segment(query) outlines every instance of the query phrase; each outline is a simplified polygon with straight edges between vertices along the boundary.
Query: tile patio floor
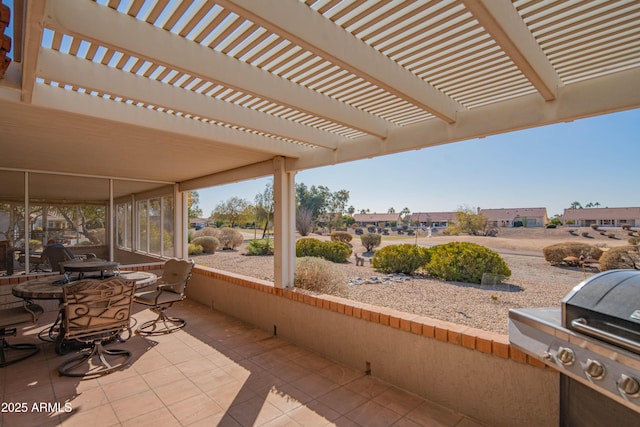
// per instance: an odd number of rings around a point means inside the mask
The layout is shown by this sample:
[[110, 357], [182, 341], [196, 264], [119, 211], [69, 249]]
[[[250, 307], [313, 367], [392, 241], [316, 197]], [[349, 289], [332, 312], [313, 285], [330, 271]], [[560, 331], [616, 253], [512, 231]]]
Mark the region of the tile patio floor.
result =
[[[57, 367], [67, 356], [56, 355], [52, 344], [37, 340], [37, 333], [53, 321], [54, 313], [46, 313], [36, 326], [26, 326], [10, 342], [39, 342], [43, 351], [31, 358], [0, 370], [0, 394], [4, 410], [10, 410], [9, 403], [27, 403], [27, 413], [0, 412], [0, 427], [51, 426], [242, 426], [438, 426], [479, 427], [476, 422], [355, 370], [334, 362], [238, 320], [186, 300], [171, 309], [173, 314], [188, 319], [187, 328], [169, 335], [149, 337], [135, 335], [124, 344], [112, 345], [133, 350], [133, 362], [128, 368], [97, 379], [85, 380], [58, 376]], [[151, 311], [135, 308], [138, 322], [154, 317]], [[33, 403], [46, 405], [41, 412], [33, 410]], [[65, 403], [70, 404], [71, 412], [64, 412]], [[55, 404], [60, 403], [61, 411], [56, 411]]]

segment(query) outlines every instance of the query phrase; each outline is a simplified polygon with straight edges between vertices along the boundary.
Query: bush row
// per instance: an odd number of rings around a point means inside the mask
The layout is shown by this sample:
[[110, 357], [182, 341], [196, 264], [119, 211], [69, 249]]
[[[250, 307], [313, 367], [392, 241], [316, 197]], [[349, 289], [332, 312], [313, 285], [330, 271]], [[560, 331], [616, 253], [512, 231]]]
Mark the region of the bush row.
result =
[[341, 263], [346, 261], [352, 252], [351, 247], [346, 243], [339, 241], [323, 241], [313, 238], [301, 238], [296, 243], [296, 257], [316, 257], [323, 258], [329, 261]]
[[509, 277], [511, 272], [506, 263], [497, 253], [483, 246], [474, 243], [464, 242], [452, 242], [428, 248], [421, 247], [411, 244], [393, 245], [382, 248], [375, 253], [372, 260], [373, 267], [385, 273], [395, 273], [412, 274], [420, 269], [431, 276], [450, 281], [457, 281], [469, 283], [480, 283], [484, 272]]

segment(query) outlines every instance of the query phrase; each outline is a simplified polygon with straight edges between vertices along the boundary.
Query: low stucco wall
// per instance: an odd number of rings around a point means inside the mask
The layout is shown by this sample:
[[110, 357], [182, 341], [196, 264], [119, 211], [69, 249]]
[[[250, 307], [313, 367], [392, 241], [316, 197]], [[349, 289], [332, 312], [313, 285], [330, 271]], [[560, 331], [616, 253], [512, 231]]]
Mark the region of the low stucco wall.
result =
[[330, 296], [311, 296], [292, 290], [276, 289], [271, 283], [197, 266], [187, 289], [188, 298], [243, 320], [298, 345], [362, 371], [370, 369], [371, 375], [491, 426], [557, 426], [559, 421], [559, 374], [509, 345], [507, 336]]

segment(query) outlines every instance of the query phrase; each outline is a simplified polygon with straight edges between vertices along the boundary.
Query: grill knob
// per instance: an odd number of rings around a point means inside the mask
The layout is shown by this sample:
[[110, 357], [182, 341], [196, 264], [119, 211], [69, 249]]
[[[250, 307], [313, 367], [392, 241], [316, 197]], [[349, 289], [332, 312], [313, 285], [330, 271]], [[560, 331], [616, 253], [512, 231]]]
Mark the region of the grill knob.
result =
[[603, 364], [595, 360], [588, 359], [586, 363], [586, 367], [585, 372], [589, 377], [593, 379], [598, 380], [603, 378], [605, 374], [605, 368]]
[[618, 386], [621, 391], [625, 394], [631, 396], [639, 395], [638, 394], [640, 391], [640, 383], [635, 378], [628, 376], [622, 373], [618, 382]]
[[573, 351], [569, 348], [564, 347], [560, 347], [558, 350], [557, 355], [558, 360], [563, 364], [568, 366], [573, 364], [575, 360], [575, 355]]

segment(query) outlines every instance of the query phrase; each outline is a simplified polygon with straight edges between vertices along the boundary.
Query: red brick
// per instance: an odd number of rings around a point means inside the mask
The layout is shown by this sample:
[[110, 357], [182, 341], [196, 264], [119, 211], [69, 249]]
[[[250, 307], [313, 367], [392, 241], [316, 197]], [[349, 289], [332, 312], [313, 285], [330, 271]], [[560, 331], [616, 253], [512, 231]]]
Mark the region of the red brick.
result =
[[380, 316], [379, 323], [386, 326], [390, 325], [390, 315], [385, 313], [380, 313]]
[[422, 328], [423, 326], [421, 322], [417, 321], [411, 321], [410, 329], [412, 333], [420, 335], [422, 334]]
[[447, 342], [448, 338], [448, 329], [439, 326], [435, 326], [435, 333], [434, 335], [436, 339], [445, 342]]
[[527, 362], [527, 354], [520, 350], [512, 346], [510, 349], [510, 358], [518, 362], [526, 364]]
[[394, 328], [400, 328], [400, 319], [397, 317], [390, 315], [389, 320], [389, 325]]
[[494, 355], [504, 358], [508, 359], [509, 357], [509, 344], [495, 340], [493, 342], [493, 347], [492, 351]]
[[493, 342], [491, 338], [490, 338], [485, 335], [478, 335], [476, 338], [476, 349], [481, 352], [491, 354], [492, 352], [492, 346]]

